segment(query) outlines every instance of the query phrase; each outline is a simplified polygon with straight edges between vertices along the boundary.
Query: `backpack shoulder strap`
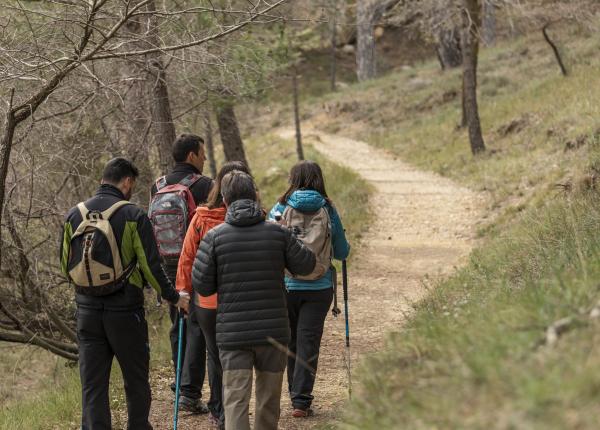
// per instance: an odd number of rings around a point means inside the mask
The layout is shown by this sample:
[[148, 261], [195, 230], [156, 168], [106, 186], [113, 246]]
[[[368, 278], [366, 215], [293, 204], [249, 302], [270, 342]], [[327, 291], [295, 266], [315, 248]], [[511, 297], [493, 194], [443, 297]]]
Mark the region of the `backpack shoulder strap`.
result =
[[77, 203], [77, 207], [81, 215], [83, 220], [85, 220], [89, 212], [89, 211], [85, 205], [84, 202], [80, 202], [78, 205]]
[[179, 183], [184, 186], [188, 188], [191, 188], [195, 183], [199, 181], [202, 176], [203, 175], [197, 174], [190, 174], [183, 178]]
[[124, 206], [131, 204], [133, 204], [126, 200], [120, 200], [107, 209], [102, 212], [101, 214], [103, 219], [108, 220], [112, 217], [117, 210]]
[[168, 185], [166, 180], [166, 176], [161, 176], [163, 177], [160, 177], [156, 180], [155, 185], [157, 189], [157, 191], [159, 191], [163, 188]]

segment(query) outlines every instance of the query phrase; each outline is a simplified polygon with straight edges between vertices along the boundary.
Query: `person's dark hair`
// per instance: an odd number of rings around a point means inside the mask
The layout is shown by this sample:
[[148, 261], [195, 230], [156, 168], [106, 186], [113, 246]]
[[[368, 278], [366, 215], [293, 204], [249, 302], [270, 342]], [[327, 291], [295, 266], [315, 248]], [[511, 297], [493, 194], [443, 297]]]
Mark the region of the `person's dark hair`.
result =
[[110, 183], [115, 185], [121, 182], [124, 178], [130, 177], [135, 179], [139, 176], [139, 172], [132, 162], [122, 157], [118, 157], [110, 160], [105, 166], [102, 176], [102, 180], [105, 182]]
[[233, 170], [224, 176], [221, 182], [221, 193], [225, 202], [226, 201], [229, 205], [238, 200], [247, 199], [257, 201], [257, 192], [256, 187], [252, 178], [249, 174], [238, 170]]
[[199, 136], [191, 134], [181, 134], [175, 141], [173, 145], [172, 153], [173, 159], [177, 162], [184, 162], [187, 158], [190, 152], [197, 154], [200, 149], [200, 145], [204, 145], [204, 140]]
[[235, 170], [250, 174], [249, 170], [247, 166], [244, 162], [240, 161], [230, 161], [223, 165], [218, 173], [208, 197], [206, 207], [213, 209], [224, 206], [223, 199], [221, 193], [221, 187], [222, 181], [224, 176], [231, 172]]
[[286, 205], [288, 199], [292, 193], [298, 190], [313, 190], [319, 192], [330, 204], [330, 201], [325, 189], [325, 183], [322, 171], [319, 165], [315, 162], [307, 160], [299, 162], [292, 167], [289, 178], [289, 187], [285, 193], [279, 198], [279, 203]]

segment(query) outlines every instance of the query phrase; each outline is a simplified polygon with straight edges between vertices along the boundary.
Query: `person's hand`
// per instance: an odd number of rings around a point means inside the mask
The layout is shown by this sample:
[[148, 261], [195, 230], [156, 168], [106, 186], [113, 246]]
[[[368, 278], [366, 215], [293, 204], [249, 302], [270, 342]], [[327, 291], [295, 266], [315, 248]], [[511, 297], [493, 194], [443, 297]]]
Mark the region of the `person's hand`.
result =
[[177, 303], [176, 304], [177, 307], [183, 310], [187, 313], [189, 309], [190, 295], [186, 292], [180, 292], [179, 295], [179, 299]]

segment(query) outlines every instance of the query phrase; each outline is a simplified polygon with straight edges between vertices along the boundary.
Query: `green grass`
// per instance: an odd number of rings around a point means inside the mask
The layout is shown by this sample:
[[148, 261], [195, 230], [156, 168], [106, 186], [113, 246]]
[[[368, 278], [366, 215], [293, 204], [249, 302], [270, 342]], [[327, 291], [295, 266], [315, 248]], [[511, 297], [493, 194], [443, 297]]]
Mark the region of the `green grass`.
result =
[[[434, 62], [353, 87], [343, 94], [327, 95], [317, 101], [319, 105], [345, 106], [357, 101], [350, 110], [321, 121], [320, 127], [359, 138], [392, 151], [416, 166], [445, 175], [489, 196], [493, 222], [480, 231], [483, 240], [465, 267], [449, 278], [429, 287], [431, 291], [401, 331], [388, 333], [385, 350], [364, 359], [357, 373], [355, 394], [339, 429], [596, 429], [598, 425], [600, 382], [600, 321], [589, 317], [591, 309], [600, 301], [600, 198], [595, 185], [589, 189], [600, 161], [600, 143], [594, 133], [600, 126], [600, 60], [588, 54], [599, 47], [598, 39], [566, 30], [560, 35], [566, 46], [571, 76], [561, 77], [546, 46], [534, 35], [482, 51], [480, 74], [480, 108], [488, 153], [474, 158], [470, 153], [466, 131], [455, 128], [460, 118], [459, 97], [445, 102], [444, 97], [460, 88], [459, 72], [441, 73]], [[573, 320], [554, 346], [541, 346], [547, 327], [567, 316]], [[518, 119], [524, 119], [522, 130], [506, 134], [501, 128]], [[567, 151], [565, 143], [585, 135], [585, 145]], [[556, 183], [572, 185], [572, 191], [563, 193]]]
[[[594, 191], [569, 198], [559, 198], [539, 208], [527, 210], [522, 220], [473, 253], [469, 265], [431, 291], [430, 297], [419, 305], [414, 317], [401, 332], [389, 334], [386, 351], [364, 361], [359, 375], [360, 385], [343, 428], [371, 429], [394, 428], [401, 422], [405, 428], [475, 429], [488, 428], [564, 429], [568, 428], [595, 429], [600, 408], [597, 399], [600, 392], [600, 348], [599, 322], [588, 317], [600, 298], [598, 282], [600, 275], [600, 196]], [[554, 346], [540, 346], [546, 328], [566, 316], [574, 319], [569, 329]]]
[[[56, 363], [51, 372], [39, 370], [40, 381], [30, 390], [4, 402], [0, 411], [0, 430], [29, 429], [33, 430], [66, 429], [78, 429], [80, 425], [81, 409], [81, 389], [78, 368], [62, 359], [58, 359], [33, 347], [28, 347], [30, 356], [43, 355], [48, 362]], [[151, 339], [151, 367], [152, 371], [164, 368], [170, 361], [170, 348], [168, 340], [168, 331], [170, 323], [166, 309], [163, 304], [162, 312], [152, 308], [154, 295], [149, 293], [146, 298], [149, 310], [148, 314], [149, 332]], [[113, 425], [117, 428], [123, 428], [127, 425], [123, 420], [126, 406], [123, 388], [123, 382], [119, 366], [115, 359], [111, 375], [111, 407], [113, 411]], [[13, 390], [19, 390], [23, 388], [18, 380], [14, 383], [6, 376]], [[16, 369], [27, 364], [27, 359], [16, 364]]]

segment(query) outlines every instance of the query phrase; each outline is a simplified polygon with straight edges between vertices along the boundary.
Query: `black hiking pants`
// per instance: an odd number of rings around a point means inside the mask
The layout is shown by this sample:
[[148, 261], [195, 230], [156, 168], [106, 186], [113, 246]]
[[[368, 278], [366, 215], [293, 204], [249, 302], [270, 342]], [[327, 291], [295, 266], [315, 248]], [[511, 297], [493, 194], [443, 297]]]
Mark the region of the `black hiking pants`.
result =
[[[197, 320], [193, 317], [194, 309], [193, 301], [190, 301], [190, 314], [183, 321], [182, 352], [182, 363], [180, 395], [193, 399], [200, 399], [202, 395], [201, 391], [204, 383], [206, 368], [206, 344], [202, 331], [199, 326]], [[178, 344], [179, 328], [179, 312], [176, 306], [169, 304], [169, 314], [172, 324], [169, 334], [172, 354], [172, 360], [175, 372], [177, 367]], [[176, 278], [177, 266], [173, 266], [165, 265], [165, 270], [170, 281], [174, 286], [176, 283]], [[175, 392], [175, 382], [173, 382], [171, 388]]]
[[223, 404], [223, 370], [219, 356], [219, 352], [216, 340], [216, 317], [217, 313], [216, 309], [207, 309], [196, 306], [196, 314], [206, 342], [208, 367], [208, 375], [210, 390], [210, 398], [207, 405], [212, 415], [217, 418], [223, 423], [225, 418]]
[[109, 382], [113, 357], [116, 357], [122, 371], [128, 411], [128, 430], [151, 430], [152, 428], [148, 420], [151, 401], [151, 391], [149, 383], [149, 350], [147, 325], [143, 308], [131, 311], [111, 311], [103, 309], [91, 309], [79, 306], [77, 316], [77, 334], [79, 346], [79, 364], [82, 389], [82, 430], [111, 430], [111, 416], [109, 398]]
[[312, 393], [315, 381], [320, 347], [325, 320], [333, 299], [333, 288], [323, 290], [309, 291], [288, 291], [287, 296], [287, 302], [291, 333], [289, 348], [290, 352], [287, 365], [288, 386], [293, 408], [305, 410], [310, 407], [314, 397]]
[[[180, 395], [193, 399], [200, 399], [202, 396], [202, 387], [204, 383], [206, 368], [206, 342], [203, 334], [197, 319], [197, 307], [190, 301], [189, 314], [183, 321], [183, 332]], [[176, 370], [177, 363], [179, 319], [177, 307], [170, 305], [170, 315], [173, 322], [170, 332], [173, 362]]]

